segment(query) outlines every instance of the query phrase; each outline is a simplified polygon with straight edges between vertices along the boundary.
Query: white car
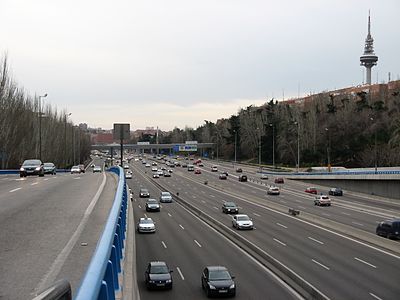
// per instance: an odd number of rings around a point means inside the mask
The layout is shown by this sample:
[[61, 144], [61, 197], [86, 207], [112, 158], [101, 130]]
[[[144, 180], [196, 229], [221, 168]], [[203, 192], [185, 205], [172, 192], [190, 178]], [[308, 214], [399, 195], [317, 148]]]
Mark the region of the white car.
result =
[[160, 202], [172, 202], [172, 195], [168, 192], [161, 192], [160, 197]]
[[314, 204], [320, 206], [331, 206], [331, 199], [326, 195], [320, 195], [316, 197], [315, 196]]
[[144, 232], [154, 233], [156, 230], [154, 221], [150, 218], [140, 218], [140, 219], [137, 225], [137, 231], [140, 233], [146, 233]]
[[71, 169], [71, 174], [80, 174], [81, 172], [81, 170], [79, 166], [73, 166]]
[[270, 186], [267, 191], [267, 194], [270, 195], [278, 195], [280, 194], [280, 190], [279, 187], [274, 186]]
[[211, 171], [214, 172], [218, 172], [218, 167], [214, 165], [211, 167]]
[[132, 179], [132, 173], [127, 172], [125, 175], [125, 178], [128, 179]]
[[260, 179], [264, 180], [268, 180], [268, 175], [264, 173], [262, 173], [260, 177]]
[[237, 228], [238, 229], [253, 229], [253, 223], [251, 219], [251, 218], [248, 217], [248, 215], [242, 214], [238, 214], [234, 216], [233, 215], [232, 222], [233, 227]]
[[157, 172], [157, 167], [152, 167], [151, 171], [153, 172]]
[[152, 166], [148, 163], [147, 164], [146, 162], [145, 167], [149, 167], [148, 168]]
[[159, 176], [163, 176], [164, 172], [160, 169], [159, 170], [158, 168], [157, 173]]
[[158, 173], [155, 173], [151, 176], [154, 178], [159, 178], [160, 177]]
[[125, 164], [123, 168], [125, 169], [129, 169], [129, 165]]

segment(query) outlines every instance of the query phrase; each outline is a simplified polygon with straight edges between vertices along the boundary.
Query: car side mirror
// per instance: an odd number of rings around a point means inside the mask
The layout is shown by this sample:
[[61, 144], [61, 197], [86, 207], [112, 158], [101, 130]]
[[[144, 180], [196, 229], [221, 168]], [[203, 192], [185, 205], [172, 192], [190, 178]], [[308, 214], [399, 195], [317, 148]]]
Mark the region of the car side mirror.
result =
[[173, 273], [173, 270], [168, 271], [171, 273]]
[[231, 279], [235, 279], [235, 276], [231, 276]]

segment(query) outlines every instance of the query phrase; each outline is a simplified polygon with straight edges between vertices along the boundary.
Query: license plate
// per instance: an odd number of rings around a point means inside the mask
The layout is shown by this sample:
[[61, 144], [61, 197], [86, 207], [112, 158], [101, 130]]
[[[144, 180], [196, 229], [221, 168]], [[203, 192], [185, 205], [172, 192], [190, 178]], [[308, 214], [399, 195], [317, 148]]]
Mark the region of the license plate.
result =
[[164, 286], [165, 286], [165, 284], [157, 284], [157, 286], [161, 286], [159, 287]]
[[219, 293], [227, 293], [227, 290], [219, 290]]

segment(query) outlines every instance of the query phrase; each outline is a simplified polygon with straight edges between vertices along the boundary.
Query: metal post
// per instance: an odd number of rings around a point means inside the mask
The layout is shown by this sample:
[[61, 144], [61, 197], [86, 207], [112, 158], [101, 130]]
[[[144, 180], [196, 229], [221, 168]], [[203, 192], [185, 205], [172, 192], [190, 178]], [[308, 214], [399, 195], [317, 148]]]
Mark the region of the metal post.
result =
[[76, 165], [75, 160], [76, 162], [75, 157], [75, 133], [74, 126], [72, 126], [72, 136], [73, 144], [72, 142], [73, 148], [72, 146], [73, 154], [73, 165]]
[[47, 97], [47, 93], [42, 96], [39, 96], [39, 159], [42, 160], [42, 143], [41, 138], [42, 140], [41, 127], [42, 112], [41, 107], [41, 98]]
[[235, 136], [235, 142], [234, 155], [234, 159], [236, 165], [237, 159], [237, 130], [234, 130]]
[[274, 130], [274, 124], [270, 123], [271, 124], [269, 124], [271, 128], [272, 126], [272, 144], [273, 152], [272, 150], [273, 162], [273, 167], [275, 170], [275, 139], [274, 135], [275, 137]]
[[120, 164], [123, 169], [123, 126], [120, 126], [120, 156], [121, 156], [120, 160]]

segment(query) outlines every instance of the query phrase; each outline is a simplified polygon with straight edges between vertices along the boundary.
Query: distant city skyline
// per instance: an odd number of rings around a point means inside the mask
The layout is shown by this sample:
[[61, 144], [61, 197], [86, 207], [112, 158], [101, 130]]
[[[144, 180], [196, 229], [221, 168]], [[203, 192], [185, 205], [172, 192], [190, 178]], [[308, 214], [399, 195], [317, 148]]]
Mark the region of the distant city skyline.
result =
[[117, 3], [101, 0], [57, 2], [46, 0], [39, 1], [3, 0], [0, 12], [0, 53], [7, 53], [13, 79], [32, 96], [47, 93], [44, 104], [72, 114], [69, 118], [76, 124], [86, 123], [93, 128], [111, 129], [113, 123], [128, 122], [133, 130], [152, 126], [167, 129], [201, 126], [205, 120], [215, 121], [221, 118], [227, 118], [250, 105], [261, 105], [272, 98], [280, 100], [358, 85], [365, 83], [366, 69], [360, 65], [360, 57], [364, 52], [368, 15], [370, 9], [375, 52], [379, 55], [379, 63], [372, 70], [372, 83], [387, 82], [390, 71], [392, 80], [400, 79], [400, 62], [398, 56], [400, 29], [395, 25], [400, 9], [400, 2], [395, 0], [381, 2], [369, 0], [337, 1], [299, 1], [283, 0], [278, 3], [260, 0], [231, 0], [191, 2], [182, 0], [139, 2], [122, 0]]

